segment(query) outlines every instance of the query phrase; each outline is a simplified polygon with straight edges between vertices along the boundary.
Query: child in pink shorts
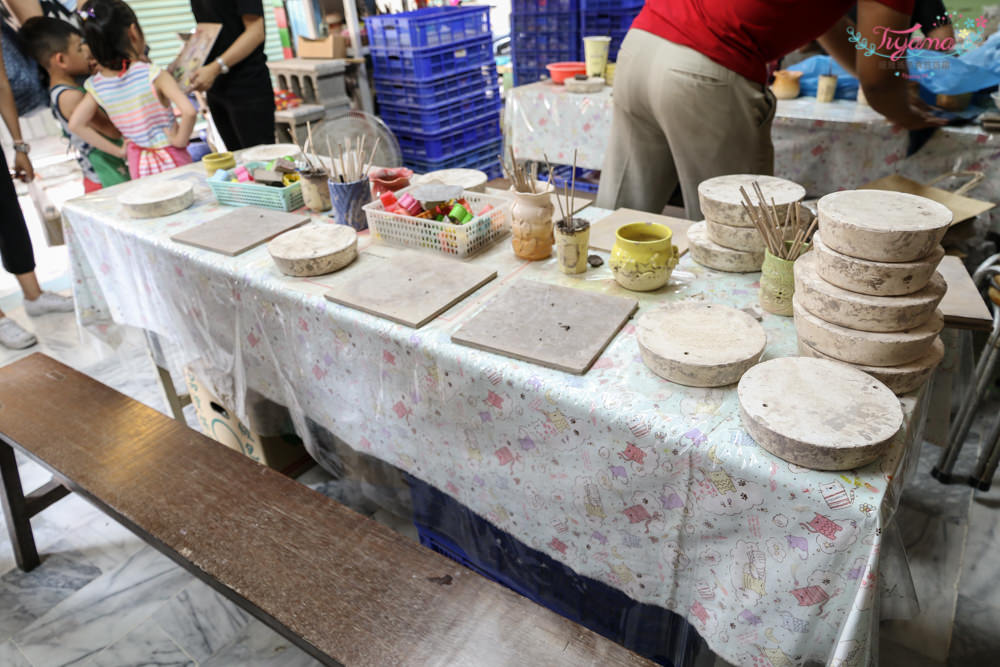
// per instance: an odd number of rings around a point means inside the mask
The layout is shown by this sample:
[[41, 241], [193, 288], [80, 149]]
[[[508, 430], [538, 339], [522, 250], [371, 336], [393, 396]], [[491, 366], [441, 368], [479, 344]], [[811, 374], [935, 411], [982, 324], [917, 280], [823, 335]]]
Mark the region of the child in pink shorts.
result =
[[[122, 0], [89, 0], [80, 11], [84, 36], [99, 66], [97, 71], [84, 84], [87, 94], [74, 111], [69, 122], [70, 130], [98, 149], [127, 159], [130, 174], [133, 179], [189, 164], [192, 160], [186, 149], [196, 118], [196, 111], [171, 75], [158, 67], [142, 60], [145, 49], [145, 40], [133, 10]], [[103, 108], [112, 122], [126, 140], [125, 145], [118, 147], [88, 126], [98, 107]], [[175, 119], [171, 104], [179, 111], [179, 120]]]

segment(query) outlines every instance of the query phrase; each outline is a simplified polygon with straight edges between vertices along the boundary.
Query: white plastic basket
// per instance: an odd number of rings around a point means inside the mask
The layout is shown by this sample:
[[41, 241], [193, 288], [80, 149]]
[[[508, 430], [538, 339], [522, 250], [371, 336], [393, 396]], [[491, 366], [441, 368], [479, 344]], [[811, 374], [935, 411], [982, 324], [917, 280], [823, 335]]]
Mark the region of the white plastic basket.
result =
[[[463, 197], [474, 211], [480, 211], [489, 204], [493, 209], [463, 225], [413, 217], [386, 212], [379, 198], [363, 207], [369, 227], [375, 238], [388, 242], [418, 248], [426, 248], [457, 257], [465, 257], [478, 253], [506, 234], [510, 230], [511, 200], [464, 190]], [[397, 197], [409, 189], [405, 189], [396, 193]]]

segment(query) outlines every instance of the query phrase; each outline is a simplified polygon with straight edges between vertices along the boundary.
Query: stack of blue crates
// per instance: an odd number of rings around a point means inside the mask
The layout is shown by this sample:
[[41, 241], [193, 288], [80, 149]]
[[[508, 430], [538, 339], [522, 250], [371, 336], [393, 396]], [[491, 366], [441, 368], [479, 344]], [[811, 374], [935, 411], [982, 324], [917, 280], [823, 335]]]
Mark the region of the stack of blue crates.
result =
[[615, 61], [623, 40], [633, 20], [643, 6], [643, 0], [512, 0], [511, 29], [512, 59], [515, 85], [524, 85], [549, 77], [546, 65], [556, 62], [583, 60], [582, 37], [598, 35], [610, 36], [609, 62]]
[[642, 8], [644, 0], [580, 0], [582, 4], [581, 19], [581, 27], [582, 37], [597, 35], [611, 36], [611, 41], [609, 47], [609, 62], [615, 62], [623, 40], [634, 19]]
[[555, 62], [580, 61], [582, 53], [582, 46], [580, 30], [579, 0], [512, 0], [511, 23], [511, 38], [514, 85], [522, 85], [534, 82], [549, 76], [545, 66]]
[[397, 137], [406, 166], [420, 173], [459, 167], [480, 169], [493, 178], [500, 177], [499, 156], [502, 142], [499, 119], [502, 105], [492, 47], [492, 35], [487, 6], [452, 8], [429, 8], [403, 13], [370, 17], [366, 20], [372, 57], [375, 89], [381, 116]]

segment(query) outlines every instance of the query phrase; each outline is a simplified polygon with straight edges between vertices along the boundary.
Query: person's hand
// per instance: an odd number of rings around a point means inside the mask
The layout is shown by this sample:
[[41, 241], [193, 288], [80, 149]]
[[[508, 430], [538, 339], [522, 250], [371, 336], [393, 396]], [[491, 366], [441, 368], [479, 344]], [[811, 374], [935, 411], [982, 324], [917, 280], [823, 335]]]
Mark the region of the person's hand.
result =
[[911, 103], [908, 114], [903, 117], [890, 119], [896, 124], [907, 130], [915, 130], [933, 127], [942, 127], [948, 124], [948, 120], [935, 115], [930, 111], [931, 107], [925, 105], [922, 107]]
[[124, 139], [122, 143], [118, 148], [117, 155], [120, 159], [127, 160], [128, 154], [128, 146], [131, 140]]
[[214, 62], [198, 68], [192, 75], [190, 82], [190, 86], [191, 90], [203, 92], [210, 89], [221, 71], [218, 63]]
[[15, 177], [25, 183], [30, 182], [34, 177], [34, 171], [30, 159], [26, 153], [16, 152], [14, 160], [14, 167]]

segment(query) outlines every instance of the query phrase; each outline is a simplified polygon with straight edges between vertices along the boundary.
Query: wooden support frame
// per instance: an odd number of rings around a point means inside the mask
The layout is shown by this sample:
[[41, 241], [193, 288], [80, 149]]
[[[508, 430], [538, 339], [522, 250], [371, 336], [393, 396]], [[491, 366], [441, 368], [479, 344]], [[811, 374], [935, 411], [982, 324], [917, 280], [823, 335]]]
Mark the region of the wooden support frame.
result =
[[42, 486], [26, 495], [24, 493], [12, 445], [0, 436], [0, 477], [2, 481], [0, 497], [17, 565], [23, 571], [31, 571], [41, 563], [30, 523], [31, 518], [71, 492], [67, 487], [54, 478]]

